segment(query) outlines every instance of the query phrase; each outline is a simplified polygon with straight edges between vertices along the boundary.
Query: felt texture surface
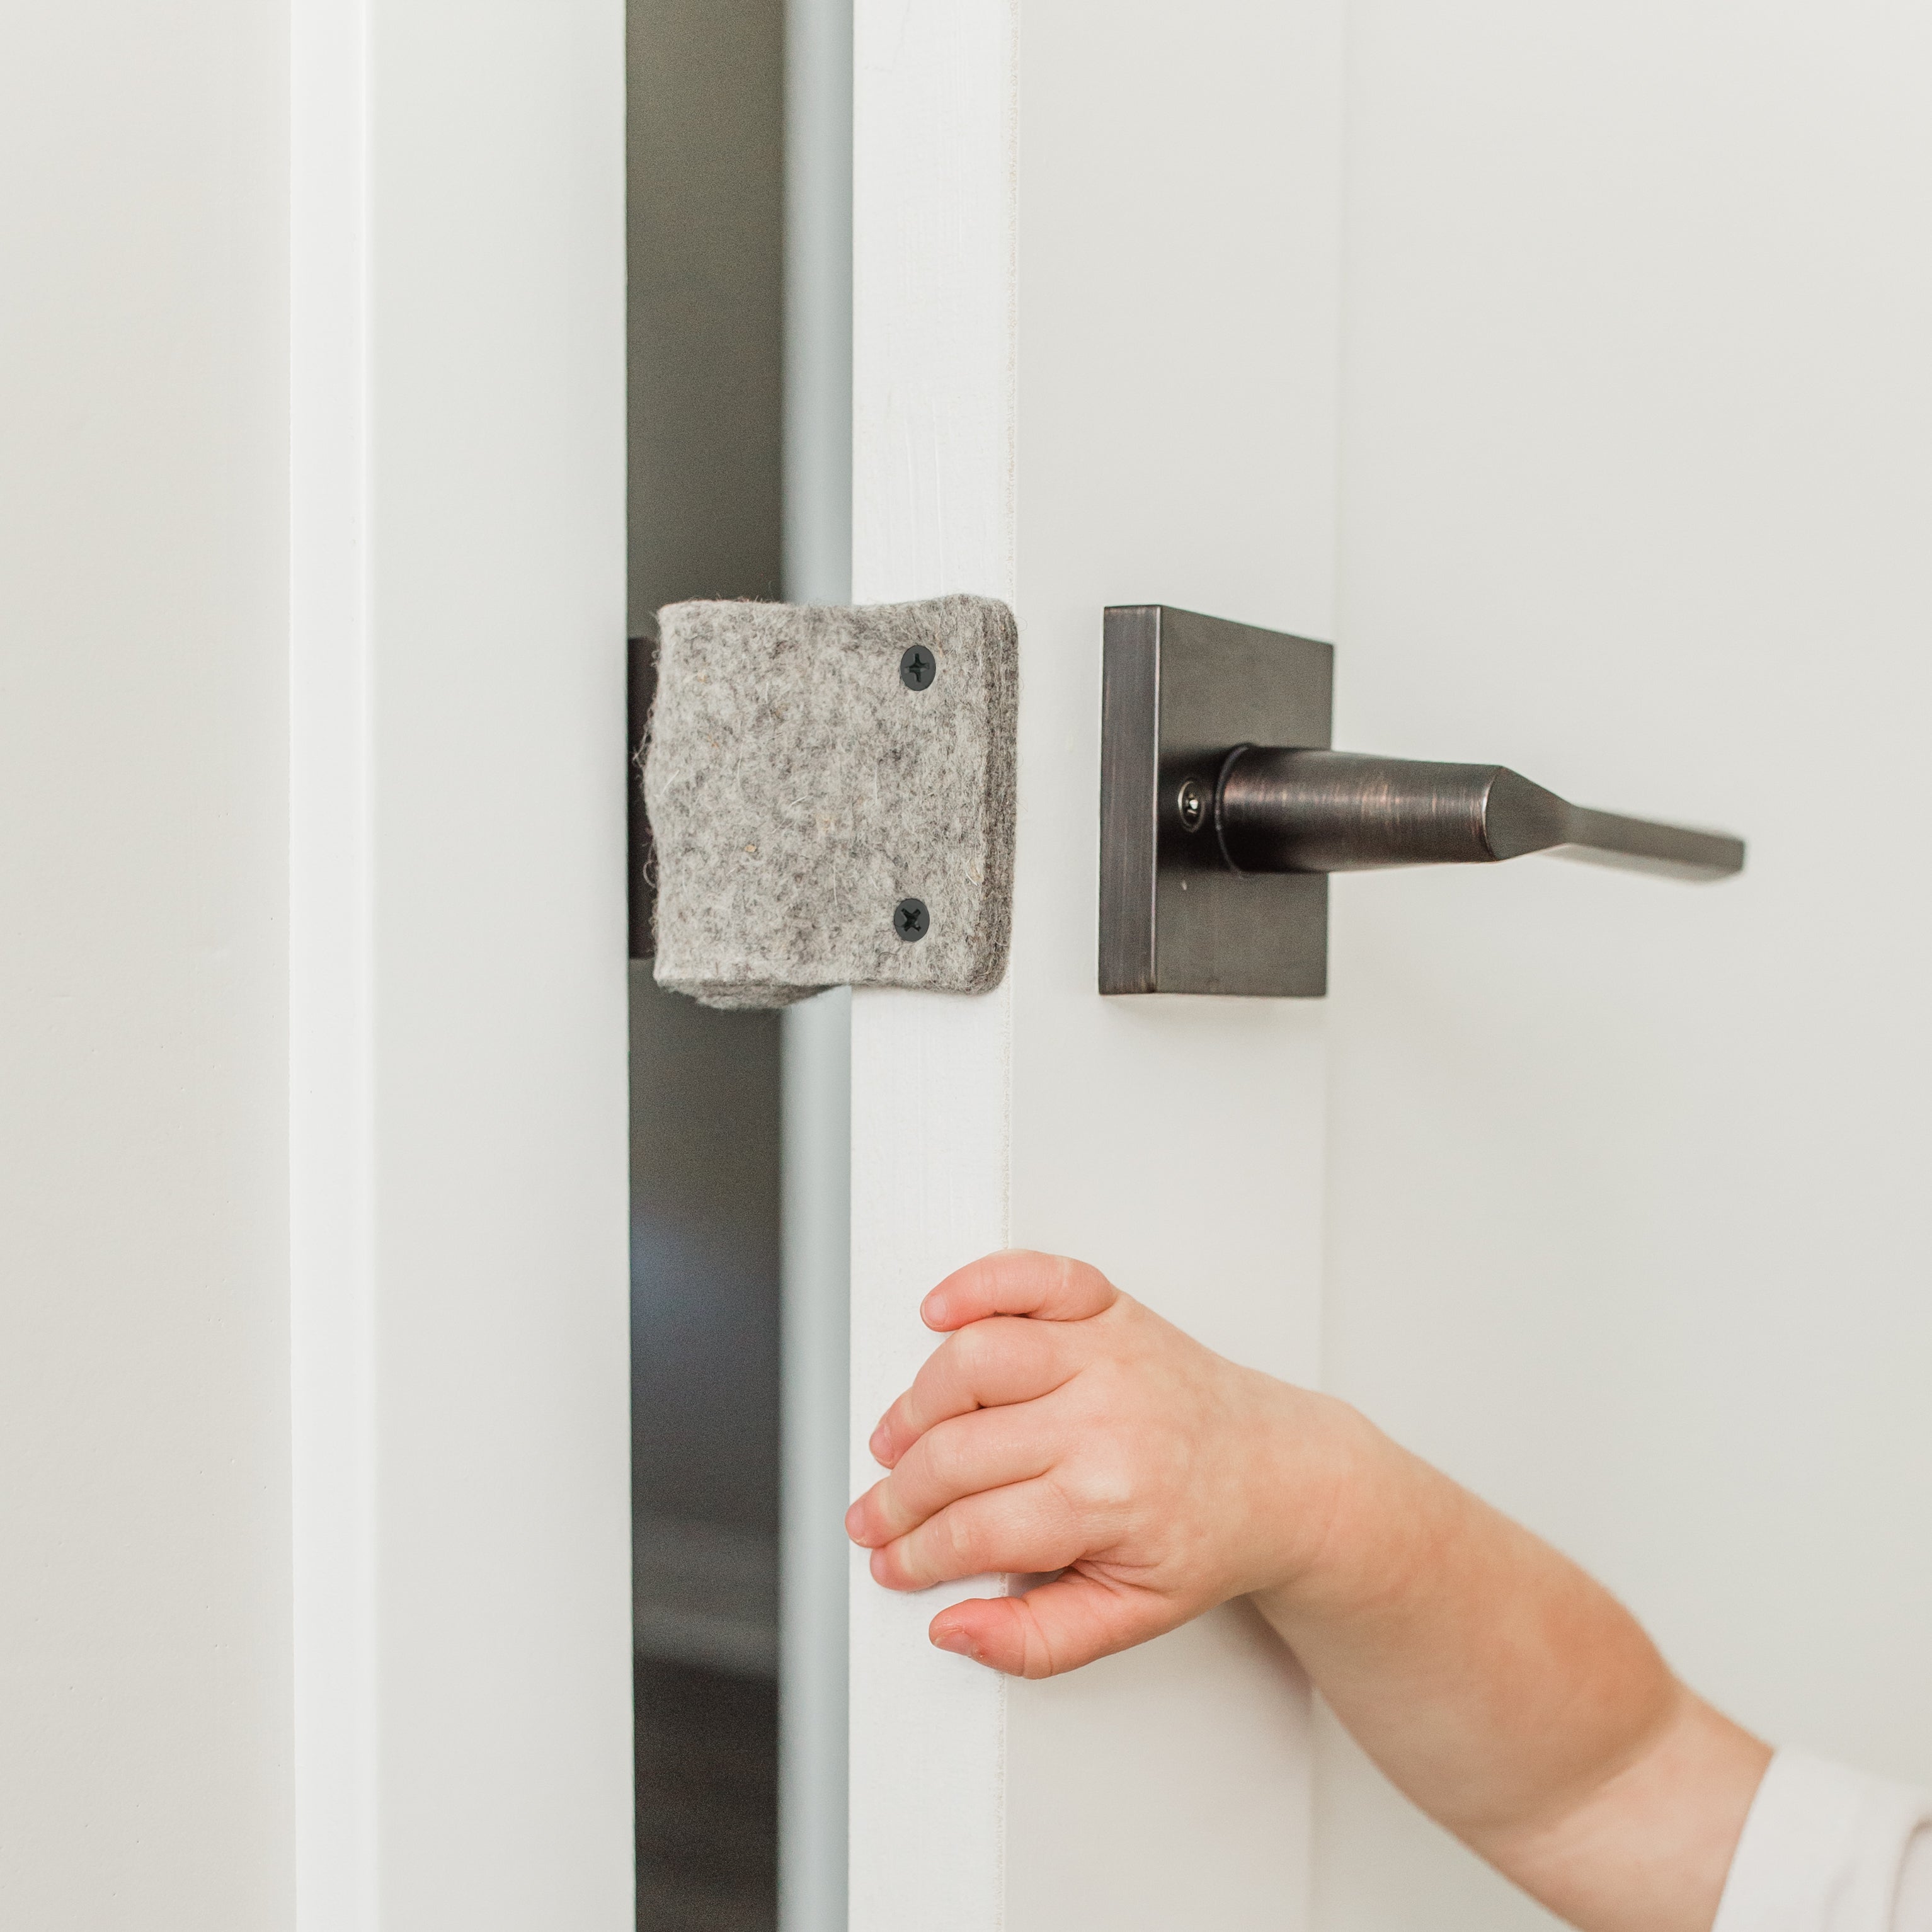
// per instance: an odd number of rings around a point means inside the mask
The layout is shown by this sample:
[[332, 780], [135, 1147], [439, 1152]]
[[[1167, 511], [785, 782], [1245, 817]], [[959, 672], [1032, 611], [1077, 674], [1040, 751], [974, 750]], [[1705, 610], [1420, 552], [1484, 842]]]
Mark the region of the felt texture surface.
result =
[[[993, 599], [957, 595], [916, 603], [850, 608], [710, 601], [673, 604], [660, 611], [657, 688], [644, 770], [657, 871], [655, 974], [658, 982], [717, 1006], [780, 1006], [835, 984], [980, 992], [997, 984], [1005, 970], [1010, 931], [1014, 824], [1017, 642], [1012, 613]], [[937, 668], [928, 688], [911, 689], [900, 676], [901, 658], [914, 645], [931, 651]], [[927, 908], [930, 925], [916, 941], [901, 938], [894, 913], [908, 898]]]

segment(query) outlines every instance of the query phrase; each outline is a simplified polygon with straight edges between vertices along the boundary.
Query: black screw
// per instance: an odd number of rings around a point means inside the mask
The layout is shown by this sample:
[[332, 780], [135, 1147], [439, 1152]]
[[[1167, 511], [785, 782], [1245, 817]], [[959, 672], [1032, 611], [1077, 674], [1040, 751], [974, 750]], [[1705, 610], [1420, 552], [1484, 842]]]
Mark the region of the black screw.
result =
[[936, 677], [937, 664], [934, 653], [924, 645], [913, 645], [903, 652], [898, 668], [902, 682], [910, 689], [920, 692], [929, 688]]
[[910, 943], [918, 941], [926, 935], [930, 927], [930, 914], [925, 903], [914, 897], [902, 900], [893, 910], [893, 928], [901, 940]]
[[1184, 828], [1191, 832], [1198, 830], [1204, 820], [1207, 808], [1206, 796], [1201, 785], [1194, 779], [1188, 778], [1180, 787], [1178, 799], [1179, 814]]

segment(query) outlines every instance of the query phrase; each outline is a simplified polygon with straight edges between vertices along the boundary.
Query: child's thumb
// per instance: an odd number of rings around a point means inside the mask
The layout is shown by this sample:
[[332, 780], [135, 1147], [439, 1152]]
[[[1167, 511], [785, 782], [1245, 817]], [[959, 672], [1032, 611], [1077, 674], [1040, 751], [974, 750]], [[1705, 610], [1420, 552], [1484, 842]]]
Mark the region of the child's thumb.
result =
[[1070, 1570], [1024, 1594], [963, 1600], [938, 1613], [928, 1629], [932, 1643], [1007, 1674], [1035, 1678], [1058, 1675], [1148, 1640], [1168, 1628], [1157, 1600], [1147, 1592], [1108, 1584], [1079, 1571]]

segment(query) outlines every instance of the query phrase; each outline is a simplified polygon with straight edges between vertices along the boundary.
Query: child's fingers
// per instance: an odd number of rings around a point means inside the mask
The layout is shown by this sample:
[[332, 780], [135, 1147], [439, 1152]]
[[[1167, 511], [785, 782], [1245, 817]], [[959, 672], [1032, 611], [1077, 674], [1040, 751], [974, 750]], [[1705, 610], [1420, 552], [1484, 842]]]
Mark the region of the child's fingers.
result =
[[852, 1505], [845, 1518], [848, 1535], [862, 1546], [878, 1547], [905, 1534], [938, 1511], [968, 1496], [1042, 1476], [1063, 1450], [1048, 1418], [1030, 1406], [985, 1410], [944, 1420], [920, 1438], [886, 1476]]
[[935, 1646], [963, 1654], [1006, 1674], [1038, 1678], [1071, 1670], [1160, 1634], [1173, 1621], [1160, 1601], [1148, 1593], [1106, 1583], [1081, 1572], [1072, 1571], [1023, 1595], [994, 1599], [972, 1599], [951, 1606], [934, 1618], [928, 1634]]
[[1058, 1387], [1073, 1371], [1064, 1330], [1017, 1320], [985, 1320], [951, 1336], [922, 1366], [911, 1388], [898, 1399], [874, 1430], [869, 1447], [875, 1460], [887, 1468], [894, 1466], [914, 1442], [940, 1422], [982, 1408], [1030, 1401]]
[[873, 1552], [870, 1567], [874, 1580], [886, 1587], [908, 1592], [981, 1574], [1006, 1572], [1032, 1573], [1064, 1568], [1085, 1552], [1068, 1503], [1049, 1481], [1036, 1478], [964, 1498], [934, 1514], [906, 1534]]
[[1013, 1249], [987, 1256], [949, 1275], [927, 1295], [921, 1306], [922, 1318], [934, 1329], [956, 1330], [992, 1315], [1016, 1315], [1055, 1322], [1076, 1322], [1099, 1314], [1118, 1299], [1118, 1291], [1096, 1269], [1076, 1259]]

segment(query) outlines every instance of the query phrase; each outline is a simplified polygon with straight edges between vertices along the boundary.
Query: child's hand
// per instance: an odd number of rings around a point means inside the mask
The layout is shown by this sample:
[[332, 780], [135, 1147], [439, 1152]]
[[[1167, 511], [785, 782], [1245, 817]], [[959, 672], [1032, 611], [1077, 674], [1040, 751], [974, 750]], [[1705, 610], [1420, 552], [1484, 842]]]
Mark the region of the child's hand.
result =
[[1229, 1598], [1250, 1592], [1350, 1731], [1403, 1792], [1555, 1912], [1590, 1932], [1707, 1932], [1768, 1750], [1678, 1684], [1629, 1614], [1572, 1563], [1381, 1435], [1350, 1408], [1223, 1360], [1118, 1291], [1089, 1266], [1039, 1254], [1008, 1252], [976, 1263], [943, 1281], [923, 1304], [928, 1324], [952, 1333], [878, 1426], [872, 1450], [891, 1472], [851, 1508], [847, 1524], [881, 1584], [908, 1590], [988, 1572], [1065, 1574], [1024, 1596], [958, 1603], [933, 1619], [932, 1641], [1010, 1673], [1047, 1676], [1159, 1635]]
[[1066, 1573], [1024, 1596], [969, 1600], [942, 1610], [930, 1627], [932, 1642], [1010, 1673], [1045, 1677], [1148, 1640], [1234, 1596], [1280, 1584], [1306, 1567], [1319, 1547], [1346, 1474], [1353, 1412], [1222, 1359], [1124, 1294], [1087, 1264], [1028, 1252], [1004, 1252], [970, 1264], [934, 1288], [921, 1310], [928, 1326], [951, 1334], [874, 1431], [871, 1449], [890, 1473], [850, 1508], [846, 1524], [880, 1584], [908, 1591], [985, 1573]]

